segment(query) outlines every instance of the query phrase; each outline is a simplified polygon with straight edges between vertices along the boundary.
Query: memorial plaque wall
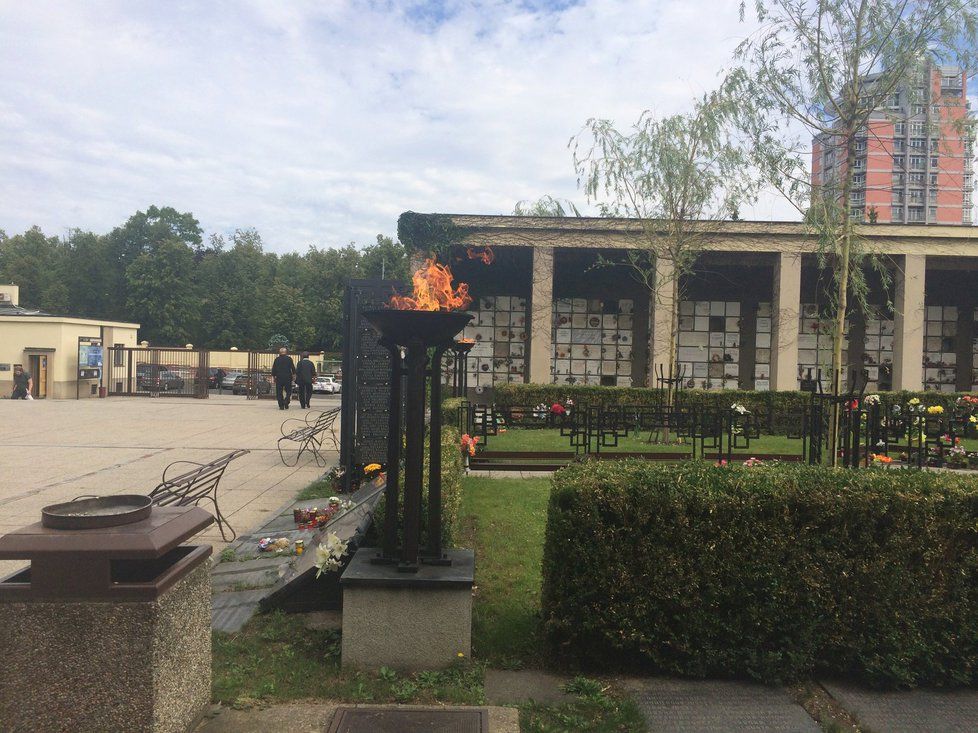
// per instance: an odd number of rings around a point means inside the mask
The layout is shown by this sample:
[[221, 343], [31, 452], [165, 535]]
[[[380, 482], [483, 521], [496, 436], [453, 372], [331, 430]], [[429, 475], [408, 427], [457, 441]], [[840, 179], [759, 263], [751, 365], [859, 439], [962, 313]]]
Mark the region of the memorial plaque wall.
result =
[[371, 280], [352, 280], [348, 282], [344, 302], [343, 377], [341, 429], [341, 463], [349, 476], [355, 468], [372, 463], [387, 463], [388, 406], [390, 395], [390, 358], [387, 349], [380, 345], [378, 333], [362, 316], [363, 311], [385, 307], [392, 294], [403, 291], [403, 284], [393, 281]]

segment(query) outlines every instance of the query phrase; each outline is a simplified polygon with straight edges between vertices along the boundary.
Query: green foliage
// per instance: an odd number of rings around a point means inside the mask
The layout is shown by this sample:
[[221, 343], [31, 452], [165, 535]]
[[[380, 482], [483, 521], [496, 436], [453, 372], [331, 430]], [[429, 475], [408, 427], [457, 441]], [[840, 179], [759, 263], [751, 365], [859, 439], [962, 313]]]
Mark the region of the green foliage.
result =
[[[569, 398], [579, 407], [602, 405], [651, 405], [662, 401], [662, 390], [634, 387], [609, 387], [593, 385], [547, 385], [512, 383], [496, 385], [494, 392], [494, 403], [502, 407], [562, 403]], [[797, 429], [797, 415], [810, 401], [810, 393], [798, 391], [700, 390], [684, 390], [678, 394], [682, 404], [692, 405], [726, 407], [737, 402], [759, 417], [763, 431], [765, 427], [775, 434], [783, 433], [790, 428]], [[879, 393], [884, 409], [895, 404], [903, 405], [910, 398], [918, 398], [924, 406], [941, 405], [950, 410], [962, 393], [947, 393], [932, 391], [916, 392], [900, 391]]]
[[[461, 505], [462, 479], [463, 473], [459, 431], [447, 424], [442, 431], [442, 481], [441, 485], [442, 507], [442, 539], [443, 547], [449, 548], [454, 546], [458, 533], [459, 514]], [[372, 531], [379, 534], [372, 541], [379, 542], [379, 538], [385, 519], [386, 503], [383, 497], [374, 511]], [[427, 517], [428, 497], [427, 493], [428, 481], [428, 440], [426, 436], [425, 443], [425, 473], [424, 477], [421, 509], [423, 518]], [[425, 519], [421, 531], [422, 547], [427, 541], [427, 523]], [[399, 511], [403, 512], [403, 502], [399, 507]]]
[[563, 733], [567, 731], [588, 731], [592, 733], [643, 733], [647, 729], [643, 715], [634, 702], [611, 691], [609, 686], [585, 677], [577, 677], [564, 687], [565, 691], [577, 696], [577, 701], [560, 705], [546, 705], [531, 703], [521, 706], [520, 713], [521, 730], [536, 733]]
[[514, 206], [514, 216], [551, 217], [566, 217], [570, 216], [581, 217], [582, 215], [579, 209], [571, 200], [554, 198], [550, 195], [545, 195], [535, 201], [520, 201]]
[[141, 337], [156, 345], [182, 346], [188, 342], [208, 348], [266, 349], [270, 336], [281, 332], [295, 348], [335, 350], [340, 346], [344, 285], [348, 278], [406, 279], [410, 259], [404, 246], [382, 235], [368, 247], [310, 248], [306, 253], [265, 253], [260, 233], [249, 229], [235, 231], [229, 240], [216, 234], [204, 245], [200, 225], [192, 214], [167, 207], [150, 207], [104, 236], [72, 229], [64, 240], [46, 236], [37, 228], [0, 240], [0, 280], [20, 284], [22, 305], [51, 312], [141, 322]]
[[464, 234], [464, 229], [454, 224], [449, 216], [438, 214], [423, 214], [409, 211], [401, 214], [398, 220], [397, 231], [399, 241], [406, 247], [416, 252], [429, 253], [448, 253], [453, 246], [460, 243]]
[[448, 426], [456, 426], [459, 422], [459, 409], [464, 401], [464, 398], [448, 398], [442, 401], [442, 408], [441, 412], [443, 425]]
[[852, 675], [878, 686], [975, 684], [978, 675], [978, 484], [973, 477], [947, 473], [888, 470], [846, 470], [804, 466], [720, 467], [705, 465], [655, 465], [640, 460], [613, 463], [589, 462], [564, 469], [553, 476], [543, 567], [543, 622], [552, 652], [567, 661], [615, 670], [636, 669], [691, 676], [747, 676], [771, 683], [816, 674]]

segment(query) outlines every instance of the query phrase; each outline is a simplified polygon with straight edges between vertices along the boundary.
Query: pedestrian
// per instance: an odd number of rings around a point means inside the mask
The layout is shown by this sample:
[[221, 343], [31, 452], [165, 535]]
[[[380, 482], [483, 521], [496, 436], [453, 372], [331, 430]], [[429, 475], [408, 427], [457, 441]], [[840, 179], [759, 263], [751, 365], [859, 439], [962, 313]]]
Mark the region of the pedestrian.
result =
[[301, 358], [296, 367], [296, 381], [301, 409], [309, 409], [313, 385], [317, 375], [314, 364], [309, 358], [309, 352], [305, 351], [301, 353]]
[[222, 394], [223, 382], [227, 375], [227, 373], [222, 367], [218, 367], [218, 368], [215, 374], [215, 378], [219, 394]]
[[280, 410], [285, 410], [289, 408], [291, 397], [292, 384], [295, 379], [296, 370], [294, 360], [288, 355], [286, 347], [280, 347], [278, 355], [272, 365], [272, 374], [275, 384], [276, 396]]
[[13, 380], [14, 386], [11, 395], [11, 399], [21, 399], [23, 400], [32, 399], [33, 384], [32, 375], [24, 370], [21, 364], [14, 365]]

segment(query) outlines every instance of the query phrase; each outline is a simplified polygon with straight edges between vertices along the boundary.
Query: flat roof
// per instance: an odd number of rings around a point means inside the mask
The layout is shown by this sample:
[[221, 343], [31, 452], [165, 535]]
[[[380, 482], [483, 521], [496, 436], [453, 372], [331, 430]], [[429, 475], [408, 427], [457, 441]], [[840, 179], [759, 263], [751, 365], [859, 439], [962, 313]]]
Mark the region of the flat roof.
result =
[[40, 312], [3, 312], [7, 309], [0, 309], [0, 319], [17, 322], [66, 323], [81, 325], [86, 325], [118, 327], [138, 329], [141, 325], [137, 323], [112, 321], [92, 318], [69, 316], [61, 316]]

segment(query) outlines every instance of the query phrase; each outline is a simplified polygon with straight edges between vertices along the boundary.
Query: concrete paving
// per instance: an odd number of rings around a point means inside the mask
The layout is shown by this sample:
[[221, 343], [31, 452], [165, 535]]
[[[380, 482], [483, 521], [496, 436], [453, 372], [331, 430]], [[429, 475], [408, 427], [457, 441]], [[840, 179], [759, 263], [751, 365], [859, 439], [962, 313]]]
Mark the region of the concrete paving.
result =
[[945, 733], [971, 733], [978, 730], [978, 690], [970, 689], [948, 690], [922, 690], [881, 692], [865, 689], [852, 684], [822, 681], [823, 685], [836, 700], [864, 726], [869, 730], [881, 733], [926, 733], [934, 731]]
[[645, 717], [650, 731], [671, 731], [675, 733], [713, 733], [717, 731], [732, 731], [766, 733], [819, 733], [822, 729], [783, 689], [744, 682], [705, 680], [687, 680], [664, 678], [643, 678], [624, 681], [624, 688], [630, 693]]
[[520, 704], [531, 701], [544, 704], [559, 704], [573, 702], [575, 698], [562, 690], [562, 686], [567, 682], [569, 678], [541, 670], [522, 670], [512, 671], [487, 669], [485, 675], [485, 699], [491, 704]]
[[[305, 454], [296, 467], [282, 466], [276, 447], [283, 419], [303, 415], [295, 403], [288, 412], [280, 411], [273, 400], [248, 400], [244, 397], [212, 394], [209, 399], [116, 397], [104, 399], [19, 401], [0, 400], [0, 535], [40, 519], [41, 507], [86, 494], [148, 493], [157, 485], [167, 464], [180, 460], [206, 462], [239, 447], [252, 451], [229, 465], [220, 485], [220, 507], [231, 524], [240, 534], [265, 523], [270, 515], [291, 499], [297, 492], [325, 471]], [[218, 554], [225, 545], [215, 524], [199, 537], [198, 542], [210, 542]], [[328, 409], [339, 406], [339, 396], [315, 396], [312, 409]], [[15, 561], [0, 562], [0, 577], [24, 565]], [[336, 453], [329, 452], [326, 459], [335, 463]]]

